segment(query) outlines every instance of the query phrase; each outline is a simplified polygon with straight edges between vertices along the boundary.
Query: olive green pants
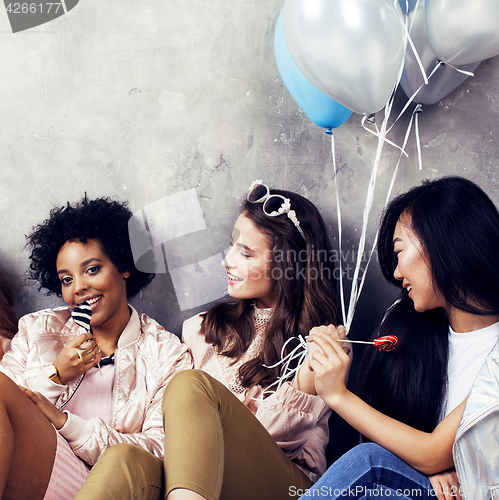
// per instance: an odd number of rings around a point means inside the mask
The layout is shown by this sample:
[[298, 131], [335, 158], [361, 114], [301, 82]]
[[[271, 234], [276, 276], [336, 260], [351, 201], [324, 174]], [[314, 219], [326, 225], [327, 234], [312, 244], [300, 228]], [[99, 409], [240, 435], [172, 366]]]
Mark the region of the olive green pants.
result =
[[312, 483], [308, 478], [284, 453], [254, 415], [224, 386], [201, 370], [187, 370], [176, 375], [166, 389], [163, 401], [163, 417], [165, 432], [165, 450], [164, 469], [162, 461], [139, 447], [126, 444], [114, 445], [105, 452], [93, 468], [86, 483], [74, 499], [87, 500], [164, 499], [171, 490], [181, 488], [192, 490], [209, 500], [288, 500], [295, 497], [295, 490], [309, 488]]

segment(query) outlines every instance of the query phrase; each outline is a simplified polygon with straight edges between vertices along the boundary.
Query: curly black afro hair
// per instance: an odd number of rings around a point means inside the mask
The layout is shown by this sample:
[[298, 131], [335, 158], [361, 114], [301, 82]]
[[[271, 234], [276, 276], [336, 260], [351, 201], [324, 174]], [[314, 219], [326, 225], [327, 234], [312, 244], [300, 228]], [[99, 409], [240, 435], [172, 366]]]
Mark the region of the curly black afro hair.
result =
[[61, 297], [61, 286], [56, 267], [56, 261], [60, 248], [68, 241], [79, 241], [85, 244], [89, 238], [99, 240], [102, 249], [121, 273], [128, 271], [131, 275], [126, 281], [127, 297], [131, 299], [135, 295], [154, 278], [154, 274], [140, 272], [136, 269], [129, 240], [128, 222], [132, 214], [127, 208], [127, 204], [114, 201], [109, 198], [104, 198], [89, 200], [85, 197], [82, 201], [76, 204], [54, 209], [50, 212], [50, 217], [41, 224], [35, 227], [33, 233], [27, 237], [28, 245], [31, 249], [31, 277], [39, 282], [40, 287], [48, 290], [47, 295], [54, 294]]

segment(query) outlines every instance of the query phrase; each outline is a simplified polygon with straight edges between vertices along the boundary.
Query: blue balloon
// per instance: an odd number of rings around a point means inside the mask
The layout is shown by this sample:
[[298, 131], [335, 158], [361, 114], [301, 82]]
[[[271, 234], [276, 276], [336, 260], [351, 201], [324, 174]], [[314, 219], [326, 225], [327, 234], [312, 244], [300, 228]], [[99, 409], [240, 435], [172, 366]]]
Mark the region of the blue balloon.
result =
[[[407, 0], [409, 1], [403, 0], [399, 0], [399, 3], [401, 8], [404, 15], [407, 13], [406, 11], [408, 8], [408, 12], [411, 12], [414, 10], [417, 4], [418, 0]], [[419, 3], [422, 7], [424, 4], [424, 0], [419, 0]]]
[[274, 49], [277, 66], [282, 79], [287, 89], [296, 102], [313, 122], [320, 127], [325, 128], [327, 133], [331, 133], [331, 130], [340, 126], [350, 117], [352, 111], [344, 106], [335, 101], [315, 87], [303, 74], [296, 64], [288, 49], [284, 34], [283, 21], [283, 13], [281, 11], [276, 24], [274, 40]]

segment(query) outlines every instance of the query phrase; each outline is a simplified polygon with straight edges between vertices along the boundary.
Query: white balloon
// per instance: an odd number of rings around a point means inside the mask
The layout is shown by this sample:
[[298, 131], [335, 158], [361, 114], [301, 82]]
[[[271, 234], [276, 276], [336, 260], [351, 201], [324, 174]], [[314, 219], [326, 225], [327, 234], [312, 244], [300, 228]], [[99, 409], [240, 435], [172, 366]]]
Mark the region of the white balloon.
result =
[[[429, 105], [438, 102], [467, 79], [468, 75], [464, 74], [449, 66], [444, 66], [437, 70], [415, 97], [414, 102]], [[427, 76], [432, 72], [439, 60], [433, 51], [428, 40], [425, 23], [424, 1], [420, 0], [415, 9], [409, 12], [408, 17], [409, 32]], [[412, 96], [425, 81], [415, 55], [412, 49], [408, 43], [406, 50], [404, 69], [400, 82], [401, 86], [408, 97]], [[458, 66], [459, 69], [472, 72], [477, 68], [480, 62], [476, 62], [471, 64]]]
[[426, 0], [425, 8], [426, 24], [429, 42], [438, 58], [453, 65], [463, 65], [486, 59], [499, 54], [499, 0]]
[[401, 71], [404, 57], [405, 39], [402, 14], [399, 5], [392, 0], [285, 0], [283, 18], [286, 42], [296, 64], [307, 78], [324, 93], [341, 104], [358, 113], [365, 114], [375, 113], [384, 107], [394, 89]]

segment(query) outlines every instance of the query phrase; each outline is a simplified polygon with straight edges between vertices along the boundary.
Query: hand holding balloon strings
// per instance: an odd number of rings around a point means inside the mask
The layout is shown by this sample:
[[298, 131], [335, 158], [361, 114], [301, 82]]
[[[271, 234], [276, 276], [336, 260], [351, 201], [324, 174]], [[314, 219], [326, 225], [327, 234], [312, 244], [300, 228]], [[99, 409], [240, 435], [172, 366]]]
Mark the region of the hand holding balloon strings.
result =
[[330, 333], [322, 329], [313, 329], [307, 341], [321, 348], [313, 351], [309, 364], [309, 369], [315, 374], [315, 388], [317, 395], [330, 405], [333, 398], [342, 394], [346, 391], [346, 380], [350, 363], [350, 358], [345, 349], [340, 343], [344, 341], [333, 337]]

